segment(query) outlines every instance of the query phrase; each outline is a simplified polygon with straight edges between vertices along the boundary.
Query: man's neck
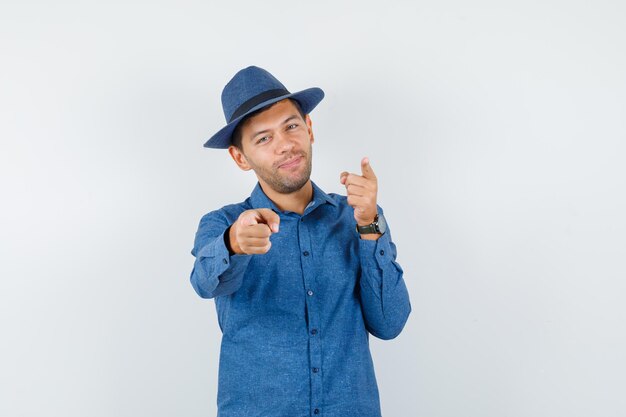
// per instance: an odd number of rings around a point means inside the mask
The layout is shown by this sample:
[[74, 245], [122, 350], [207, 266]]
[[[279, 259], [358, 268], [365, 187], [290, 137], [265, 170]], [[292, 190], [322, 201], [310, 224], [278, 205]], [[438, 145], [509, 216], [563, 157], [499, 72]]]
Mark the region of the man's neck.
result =
[[290, 194], [285, 194], [279, 193], [271, 188], [267, 184], [261, 183], [261, 186], [264, 192], [271, 201], [281, 210], [294, 212], [299, 214], [303, 214], [305, 209], [312, 199], [313, 197], [313, 189], [310, 178], [305, 185], [300, 189]]

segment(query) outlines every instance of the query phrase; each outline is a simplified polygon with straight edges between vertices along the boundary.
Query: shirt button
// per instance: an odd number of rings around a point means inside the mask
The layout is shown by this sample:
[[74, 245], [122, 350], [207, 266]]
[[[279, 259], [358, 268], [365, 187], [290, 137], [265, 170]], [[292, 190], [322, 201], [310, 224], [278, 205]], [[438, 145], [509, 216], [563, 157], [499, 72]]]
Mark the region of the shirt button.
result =
[[315, 373], [316, 373], [320, 370], [318, 368], [314, 368], [311, 370]]
[[314, 414], [319, 414], [319, 409], [315, 408], [317, 409], [314, 409]]
[[316, 333], [317, 335], [317, 329], [312, 329], [311, 332], [311, 334], [315, 335]]
[[226, 264], [229, 262], [224, 258], [223, 259], [223, 263]]
[[308, 256], [309, 254], [309, 252], [308, 251], [304, 251], [303, 254], [304, 256]]
[[312, 290], [308, 290], [307, 293], [310, 297], [311, 296], [313, 295], [313, 291]]
[[380, 252], [380, 255], [384, 255], [384, 250], [380, 250], [379, 254]]

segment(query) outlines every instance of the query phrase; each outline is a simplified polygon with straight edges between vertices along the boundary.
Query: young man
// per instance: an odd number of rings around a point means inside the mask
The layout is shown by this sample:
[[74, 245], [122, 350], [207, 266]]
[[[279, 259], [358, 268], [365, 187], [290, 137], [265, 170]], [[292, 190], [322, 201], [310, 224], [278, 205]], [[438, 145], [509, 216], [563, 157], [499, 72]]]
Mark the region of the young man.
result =
[[379, 394], [368, 342], [370, 334], [385, 340], [395, 338], [402, 330], [412, 309], [400, 265], [395, 261], [397, 253], [381, 208], [377, 203], [377, 179], [366, 157], [362, 161], [360, 175], [342, 171], [339, 182], [346, 187], [346, 196], [324, 192], [311, 180], [313, 132], [309, 114], [325, 95], [321, 89], [314, 87], [292, 94], [266, 70], [252, 66], [239, 71], [222, 91], [222, 104], [228, 124], [207, 141], [205, 147], [226, 149], [241, 170], [253, 170], [259, 180], [250, 197], [239, 203], [231, 204], [205, 214], [200, 221], [191, 253], [196, 258], [190, 278], [192, 286], [201, 298], [214, 298], [222, 336], [219, 369], [217, 403], [219, 417], [381, 417]]

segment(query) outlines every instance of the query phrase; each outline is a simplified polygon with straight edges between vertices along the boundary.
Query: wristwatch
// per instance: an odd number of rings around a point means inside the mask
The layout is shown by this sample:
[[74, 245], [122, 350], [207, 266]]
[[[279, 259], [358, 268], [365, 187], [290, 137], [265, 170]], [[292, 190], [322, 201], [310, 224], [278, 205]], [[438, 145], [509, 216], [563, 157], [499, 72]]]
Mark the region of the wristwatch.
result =
[[356, 229], [359, 234], [372, 234], [377, 233], [384, 234], [387, 229], [387, 224], [383, 214], [377, 214], [374, 220], [370, 225], [362, 226], [356, 225]]

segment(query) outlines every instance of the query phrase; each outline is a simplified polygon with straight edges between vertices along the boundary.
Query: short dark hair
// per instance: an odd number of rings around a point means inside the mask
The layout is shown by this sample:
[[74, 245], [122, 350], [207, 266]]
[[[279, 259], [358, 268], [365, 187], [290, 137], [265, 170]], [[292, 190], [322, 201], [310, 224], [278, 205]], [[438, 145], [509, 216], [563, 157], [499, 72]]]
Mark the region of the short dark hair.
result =
[[[231, 144], [243, 152], [242, 139], [242, 127], [246, 122], [250, 118], [270, 108], [279, 102], [276, 102], [257, 110], [245, 116], [238, 124], [233, 133], [231, 137]], [[305, 114], [300, 104], [296, 99], [288, 98], [294, 105], [299, 113], [303, 120], [305, 120]]]

